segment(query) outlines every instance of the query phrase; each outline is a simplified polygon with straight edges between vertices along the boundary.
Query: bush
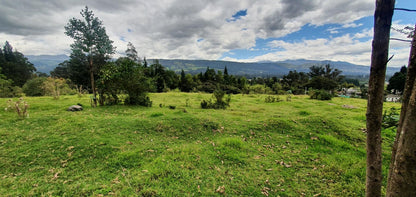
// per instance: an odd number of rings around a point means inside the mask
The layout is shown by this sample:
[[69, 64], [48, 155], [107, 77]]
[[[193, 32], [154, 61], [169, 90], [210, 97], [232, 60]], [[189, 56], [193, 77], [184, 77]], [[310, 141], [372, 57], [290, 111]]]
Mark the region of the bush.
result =
[[279, 102], [283, 101], [279, 98], [281, 97], [276, 96], [276, 97], [271, 96], [267, 96], [265, 99], [266, 104], [267, 103]]
[[215, 97], [215, 102], [212, 102], [211, 98], [209, 101], [203, 100], [201, 103], [201, 108], [206, 109], [226, 109], [227, 106], [228, 108], [231, 99], [230, 95], [227, 97], [225, 101], [224, 100], [225, 92], [221, 90], [217, 89], [216, 89], [213, 94], [214, 99]]
[[286, 100], [286, 101], [290, 102], [292, 98], [292, 96], [291, 95], [287, 95]]
[[314, 90], [310, 92], [310, 97], [311, 99], [324, 100], [331, 100], [333, 96], [333, 95], [328, 92], [324, 90]]
[[7, 102], [7, 107], [4, 109], [7, 111], [16, 111], [17, 114], [19, 118], [25, 118], [29, 116], [28, 110], [29, 106], [27, 102], [21, 97], [16, 101], [11, 100], [13, 99], [9, 99]]
[[152, 106], [152, 102], [148, 96], [146, 96], [146, 94], [135, 95], [129, 94], [126, 99], [125, 98], [124, 104], [131, 105], [138, 105], [147, 107], [151, 107]]
[[49, 77], [44, 80], [42, 87], [44, 91], [45, 95], [54, 97], [54, 99], [59, 99], [61, 94], [62, 95], [74, 94], [77, 92], [76, 91], [71, 89], [68, 84], [67, 80], [62, 78], [55, 78]]
[[215, 84], [211, 82], [206, 82], [202, 84], [198, 86], [197, 85], [197, 89], [200, 91], [209, 93], [213, 93], [216, 89], [217, 88]]
[[274, 94], [274, 92], [271, 88], [264, 85], [256, 84], [257, 85], [253, 85], [249, 87], [249, 93], [252, 94]]
[[26, 96], [44, 96], [45, 94], [45, 92], [43, 86], [47, 78], [43, 77], [37, 77], [32, 79], [31, 79], [26, 82], [23, 87], [23, 92], [24, 92]]
[[139, 105], [148, 107], [152, 107], [152, 102], [148, 96], [147, 97], [147, 92], [152, 88], [151, 83], [151, 79], [145, 76], [145, 69], [139, 64], [127, 58], [119, 58], [116, 62], [112, 62], [104, 65], [99, 74], [101, 76], [97, 81], [97, 87], [100, 97], [100, 105], [108, 105], [117, 104], [123, 100], [117, 96], [121, 93], [125, 93], [127, 95], [124, 100], [124, 104], [129, 105]]
[[390, 111], [385, 110], [382, 117], [382, 127], [384, 128], [397, 127], [398, 125], [399, 120], [400, 116], [399, 110], [393, 107], [389, 110]]
[[0, 98], [14, 97], [16, 95], [14, 91], [15, 90], [17, 86], [15, 87], [12, 86], [13, 82], [13, 81], [4, 77], [3, 79], [1, 73], [0, 75]]

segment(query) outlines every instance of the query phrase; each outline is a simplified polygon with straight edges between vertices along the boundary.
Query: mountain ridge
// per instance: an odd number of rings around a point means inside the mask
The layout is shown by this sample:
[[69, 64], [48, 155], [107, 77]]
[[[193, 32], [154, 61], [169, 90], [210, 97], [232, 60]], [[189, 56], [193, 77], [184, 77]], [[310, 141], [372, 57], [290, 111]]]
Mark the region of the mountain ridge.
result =
[[[329, 64], [333, 67], [343, 71], [342, 75], [353, 76], [364, 76], [369, 75], [370, 70], [369, 66], [358, 65], [347, 62], [339, 61], [321, 60], [323, 61], [300, 59], [294, 60], [258, 62], [237, 62], [221, 60], [195, 60], [173, 59], [159, 59], [159, 63], [168, 69], [179, 73], [183, 69], [186, 73], [196, 74], [203, 72], [207, 69], [207, 67], [217, 70], [223, 70], [226, 66], [229, 74], [253, 77], [278, 76], [282, 76], [293, 70], [300, 72], [309, 72], [309, 67], [316, 65], [320, 66], [321, 65]], [[39, 72], [49, 73], [62, 62], [70, 58], [66, 55], [30, 55], [26, 56]], [[388, 67], [386, 74], [390, 76], [399, 71], [400, 67]], [[148, 59], [148, 65], [152, 64], [155, 59]]]

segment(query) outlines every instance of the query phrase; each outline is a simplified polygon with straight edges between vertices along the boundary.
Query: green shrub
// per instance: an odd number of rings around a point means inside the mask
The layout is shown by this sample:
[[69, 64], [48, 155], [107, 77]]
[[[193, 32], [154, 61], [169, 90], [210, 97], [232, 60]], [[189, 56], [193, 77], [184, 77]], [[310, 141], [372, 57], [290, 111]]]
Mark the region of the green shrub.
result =
[[382, 127], [384, 128], [397, 127], [398, 125], [399, 120], [400, 116], [399, 110], [394, 107], [392, 107], [389, 111], [385, 110], [382, 117]]
[[249, 87], [249, 93], [252, 94], [274, 94], [274, 92], [271, 88], [264, 85], [256, 84], [257, 85], [253, 85]]
[[217, 89], [216, 89], [213, 94], [214, 99], [215, 103], [214, 101], [213, 103], [211, 99], [206, 101], [207, 100], [203, 100], [201, 103], [201, 108], [206, 109], [226, 109], [227, 106], [228, 108], [231, 99], [230, 95], [224, 100], [225, 92], [221, 90]]
[[276, 96], [276, 97], [271, 96], [267, 96], [265, 99], [266, 104], [267, 103], [280, 102], [283, 100], [279, 98], [281, 97]]
[[290, 102], [292, 98], [292, 96], [291, 95], [287, 95], [286, 100], [286, 101]]
[[331, 100], [333, 96], [333, 95], [328, 92], [324, 90], [314, 90], [310, 92], [310, 97], [311, 99], [324, 100]]
[[148, 96], [145, 95], [147, 94], [134, 95], [136, 94], [129, 94], [126, 98], [124, 102], [124, 104], [129, 105], [138, 105], [147, 107], [151, 107], [152, 106], [152, 102]]
[[59, 99], [60, 97], [60, 95], [72, 95], [76, 93], [76, 91], [71, 89], [68, 84], [67, 80], [62, 78], [55, 78], [49, 77], [45, 79], [42, 85], [43, 90], [45, 94], [46, 95], [55, 97], [53, 98], [55, 99]]
[[23, 87], [23, 92], [24, 92], [26, 96], [44, 96], [45, 94], [45, 92], [43, 86], [47, 78], [43, 77], [37, 77], [32, 79], [31, 79], [26, 82]]

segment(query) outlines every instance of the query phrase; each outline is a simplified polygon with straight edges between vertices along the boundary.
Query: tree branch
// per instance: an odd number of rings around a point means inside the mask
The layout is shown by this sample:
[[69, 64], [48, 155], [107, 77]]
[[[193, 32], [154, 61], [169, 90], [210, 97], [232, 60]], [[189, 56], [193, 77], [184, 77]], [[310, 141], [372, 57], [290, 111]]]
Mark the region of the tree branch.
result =
[[403, 8], [394, 8], [394, 10], [406, 11], [411, 12], [416, 12], [416, 10], [409, 9]]
[[394, 40], [398, 41], [407, 42], [411, 43], [412, 41], [411, 40], [407, 40], [396, 38], [390, 38], [390, 40]]

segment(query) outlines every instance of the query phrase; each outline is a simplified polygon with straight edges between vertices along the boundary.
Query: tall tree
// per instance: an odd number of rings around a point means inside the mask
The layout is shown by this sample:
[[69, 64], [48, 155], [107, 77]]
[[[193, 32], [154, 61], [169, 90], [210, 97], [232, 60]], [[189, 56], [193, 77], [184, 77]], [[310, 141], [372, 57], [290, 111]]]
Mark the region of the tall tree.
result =
[[381, 140], [381, 129], [383, 105], [384, 84], [386, 69], [388, 61], [388, 54], [391, 24], [394, 8], [395, 0], [376, 0], [376, 5], [374, 17], [374, 33], [372, 45], [371, 67], [370, 72], [368, 95], [367, 111], [366, 115], [367, 121], [367, 157], [366, 180], [366, 197], [376, 197], [381, 196], [382, 176]]
[[185, 92], [189, 92], [191, 90], [187, 87], [189, 87], [189, 84], [187, 82], [185, 73], [183, 69], [181, 71], [180, 82], [179, 87], [181, 91]]
[[94, 16], [93, 12], [89, 10], [87, 6], [80, 13], [83, 19], [78, 19], [74, 18], [70, 19], [68, 23], [65, 27], [65, 34], [75, 40], [71, 46], [72, 50], [80, 50], [86, 54], [88, 58], [89, 70], [90, 74], [91, 86], [93, 93], [93, 107], [97, 106], [96, 91], [94, 76], [94, 72], [96, 71], [97, 67], [94, 63], [94, 56], [103, 57], [107, 57], [115, 52], [115, 47], [111, 44], [114, 42], [110, 40], [103, 25], [101, 20]]
[[3, 50], [0, 49], [0, 65], [3, 65], [5, 62], [6, 61], [3, 53]]
[[399, 72], [394, 73], [394, 75], [389, 79], [389, 83], [387, 86], [387, 90], [391, 92], [393, 90], [392, 94], [393, 93], [395, 94], [399, 93], [402, 94], [405, 86], [406, 77], [407, 71], [407, 69], [404, 65]]
[[147, 68], [148, 67], [148, 63], [147, 62], [146, 57], [144, 57], [143, 62], [143, 67]]
[[12, 61], [14, 61], [14, 57], [13, 48], [8, 41], [6, 41], [4, 46], [3, 48], [3, 52], [5, 60], [9, 62]]
[[136, 49], [132, 43], [130, 41], [127, 46], [127, 50], [125, 52], [127, 57], [135, 62], [139, 61], [138, 53]]
[[406, 80], [402, 101], [402, 105], [398, 128], [396, 135], [396, 139], [393, 146], [392, 152], [392, 156], [389, 173], [387, 191], [386, 196], [416, 196], [416, 128], [416, 52], [416, 30], [414, 31], [412, 41]]
[[12, 80], [13, 81], [13, 85], [22, 87], [26, 82], [28, 80], [31, 78], [36, 69], [33, 64], [29, 62], [27, 58], [21, 53], [17, 51], [13, 51], [13, 47], [11, 45], [7, 40], [4, 46], [2, 54], [3, 58], [0, 58], [0, 68], [1, 66], [3, 70], [2, 72], [7, 78]]

